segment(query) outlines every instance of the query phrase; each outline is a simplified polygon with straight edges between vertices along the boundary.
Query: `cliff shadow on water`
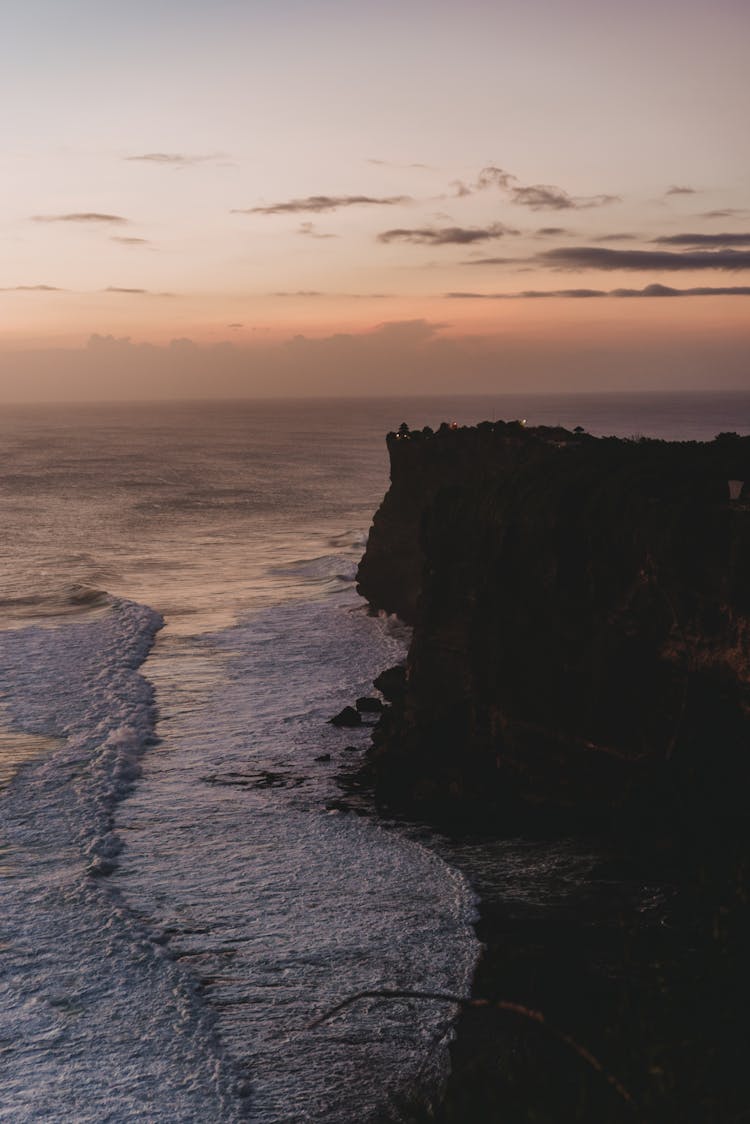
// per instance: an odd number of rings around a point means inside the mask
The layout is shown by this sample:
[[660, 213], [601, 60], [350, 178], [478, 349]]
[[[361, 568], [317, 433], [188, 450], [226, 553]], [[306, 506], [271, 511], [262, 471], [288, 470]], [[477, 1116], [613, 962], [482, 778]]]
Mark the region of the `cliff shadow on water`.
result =
[[358, 575], [358, 589], [374, 610], [397, 614], [414, 628], [405, 667], [390, 669], [376, 681], [386, 700], [363, 775], [382, 809], [431, 822], [461, 843], [478, 836], [501, 842], [520, 835], [539, 847], [574, 838], [593, 856], [563, 909], [519, 910], [501, 895], [484, 895], [478, 933], [488, 948], [475, 980], [475, 995], [530, 1004], [600, 1054], [633, 1096], [619, 1099], [595, 1067], [579, 1064], [538, 1028], [519, 1028], [507, 1013], [466, 1011], [454, 1052], [454, 1075], [441, 1114], [447, 1120], [728, 1122], [749, 1119], [743, 1056], [747, 1034], [747, 804], [750, 775], [750, 439], [727, 433], [707, 443], [592, 437], [580, 431], [489, 421], [474, 427], [390, 433], [391, 485], [375, 517]]

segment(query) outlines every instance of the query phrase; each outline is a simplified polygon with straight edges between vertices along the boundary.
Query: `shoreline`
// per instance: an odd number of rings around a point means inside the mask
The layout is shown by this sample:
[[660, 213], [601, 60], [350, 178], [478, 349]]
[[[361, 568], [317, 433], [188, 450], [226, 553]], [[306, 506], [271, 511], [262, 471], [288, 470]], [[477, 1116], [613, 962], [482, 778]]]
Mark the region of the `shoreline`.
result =
[[[415, 1088], [388, 1120], [406, 1124], [486, 1124], [496, 1121], [517, 1124], [727, 1124], [741, 1121], [746, 1108], [745, 1085], [746, 997], [750, 984], [745, 959], [747, 904], [740, 889], [745, 855], [740, 841], [728, 852], [719, 842], [712, 855], [682, 857], [676, 848], [651, 849], [647, 840], [630, 847], [622, 840], [565, 836], [557, 840], [494, 836], [446, 839], [438, 827], [397, 817], [398, 830], [420, 834], [425, 844], [469, 881], [476, 896], [478, 915], [473, 927], [482, 949], [471, 982], [470, 1001], [456, 1016], [447, 1080], [431, 1101]], [[351, 810], [394, 825], [394, 818], [361, 790]], [[499, 1001], [543, 1015], [544, 1025], [523, 1013], [494, 1008]], [[511, 868], [510, 888], [491, 876], [502, 874], [499, 852]], [[514, 896], [526, 861], [528, 896]], [[483, 853], [488, 866], [486, 885], [476, 865]]]
[[[451, 1077], [435, 1120], [441, 1123], [617, 1124], [634, 1118], [664, 1124], [738, 1124], [747, 1111], [742, 1044], [750, 981], [744, 953], [749, 926], [746, 822], [747, 740], [750, 733], [749, 504], [740, 494], [750, 474], [750, 440], [728, 431], [704, 443], [592, 437], [579, 426], [574, 431], [512, 422], [481, 422], [475, 427], [401, 428], [387, 437], [392, 483], [374, 517], [356, 588], [374, 611], [394, 612], [414, 628], [405, 666], [385, 670], [374, 682], [387, 702], [358, 779], [379, 813], [428, 824], [451, 837], [444, 851], [478, 891], [480, 916], [475, 929], [484, 947], [471, 992], [485, 1006], [464, 1008], [458, 1019]], [[504, 883], [503, 862], [516, 846], [547, 848], [547, 896], [535, 904]], [[486, 884], [461, 854], [477, 831], [498, 862]], [[575, 876], [556, 865], [555, 854], [569, 846], [589, 855]], [[531, 896], [539, 870], [527, 870]]]
[[[631, 1104], [615, 1094], [605, 1078], [550, 1036], [494, 1011], [466, 1012], [459, 1018], [452, 1077], [436, 1120], [441, 1124], [473, 1120], [505, 1119], [557, 1123], [569, 1120], [600, 1124], [634, 1119], [685, 1124], [740, 1120], [747, 1103], [743, 1074], [747, 972], [743, 954], [747, 903], [731, 900], [731, 883], [736, 872], [718, 855], [713, 869], [704, 871], [703, 884], [692, 885], [688, 872], [644, 868], [645, 855], [622, 863], [613, 855], [593, 876], [582, 901], [574, 897], [567, 910], [542, 916], [514, 916], [496, 903], [482, 902], [477, 932], [486, 948], [474, 979], [473, 995], [489, 999], [508, 998], [542, 1011], [549, 1023], [590, 1050], [628, 1092]], [[723, 875], [726, 882], [717, 891], [711, 883]], [[637, 875], [658, 875], [650, 885]], [[617, 872], [620, 880], [598, 877]], [[631, 862], [630, 879], [621, 879]]]

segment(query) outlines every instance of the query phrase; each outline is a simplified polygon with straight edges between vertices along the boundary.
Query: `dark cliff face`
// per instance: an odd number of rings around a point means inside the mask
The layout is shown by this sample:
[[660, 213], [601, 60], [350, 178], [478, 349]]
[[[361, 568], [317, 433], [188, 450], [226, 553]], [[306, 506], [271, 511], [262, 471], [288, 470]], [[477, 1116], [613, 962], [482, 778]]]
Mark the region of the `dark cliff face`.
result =
[[750, 480], [750, 439], [725, 436], [706, 444], [598, 439], [551, 429], [526, 430], [516, 423], [484, 423], [476, 428], [388, 437], [393, 481], [373, 524], [358, 576], [360, 591], [375, 608], [395, 612], [414, 626], [405, 680], [377, 729], [370, 770], [380, 799], [442, 817], [529, 818], [571, 814], [598, 822], [636, 813], [650, 823], [691, 821], [698, 805], [710, 820], [743, 815], [750, 756], [750, 503], [729, 500], [728, 479]]

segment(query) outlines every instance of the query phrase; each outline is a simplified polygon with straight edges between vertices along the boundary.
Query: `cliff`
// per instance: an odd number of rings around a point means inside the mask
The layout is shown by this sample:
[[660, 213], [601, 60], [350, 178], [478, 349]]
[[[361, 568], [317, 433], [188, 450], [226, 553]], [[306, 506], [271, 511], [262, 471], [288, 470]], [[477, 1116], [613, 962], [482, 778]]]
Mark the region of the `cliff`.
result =
[[596, 438], [564, 430], [485, 422], [475, 428], [388, 434], [392, 484], [374, 520], [358, 575], [358, 589], [374, 609], [395, 612], [414, 627], [405, 673], [393, 672], [380, 683], [390, 703], [376, 730], [368, 768], [380, 801], [439, 819], [485, 820], [492, 826], [574, 818], [600, 825], [638, 815], [640, 823], [694, 824], [697, 810], [711, 823], [744, 816], [750, 765], [750, 503], [729, 497], [728, 480], [750, 480], [750, 439], [723, 434], [708, 444]]

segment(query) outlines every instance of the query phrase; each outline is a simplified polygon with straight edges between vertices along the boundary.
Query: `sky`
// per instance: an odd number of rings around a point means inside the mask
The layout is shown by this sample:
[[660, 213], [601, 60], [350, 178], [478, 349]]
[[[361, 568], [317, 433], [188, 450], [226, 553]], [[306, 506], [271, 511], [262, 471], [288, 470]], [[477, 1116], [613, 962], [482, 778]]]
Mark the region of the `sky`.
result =
[[750, 5], [741, 0], [399, 0], [5, 0], [0, 11], [0, 170], [0, 401], [182, 397], [635, 389], [750, 388], [750, 145], [748, 141]]

